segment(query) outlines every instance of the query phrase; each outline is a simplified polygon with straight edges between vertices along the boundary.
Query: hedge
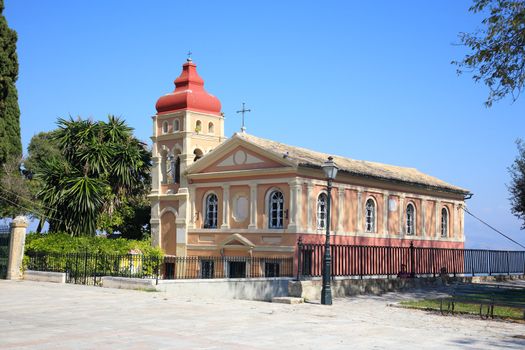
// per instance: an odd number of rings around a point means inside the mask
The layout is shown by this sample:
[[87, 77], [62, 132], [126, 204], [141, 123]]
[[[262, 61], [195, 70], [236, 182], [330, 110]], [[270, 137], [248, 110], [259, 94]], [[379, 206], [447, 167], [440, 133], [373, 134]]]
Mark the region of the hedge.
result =
[[57, 254], [80, 253], [96, 254], [117, 255], [127, 255], [131, 250], [139, 251], [144, 255], [150, 257], [163, 257], [161, 249], [152, 247], [150, 240], [139, 241], [137, 240], [130, 240], [119, 238], [115, 239], [111, 239], [101, 236], [97, 236], [73, 237], [65, 233], [49, 233], [45, 234], [31, 233], [26, 236], [25, 250], [26, 254], [30, 253], [39, 254]]

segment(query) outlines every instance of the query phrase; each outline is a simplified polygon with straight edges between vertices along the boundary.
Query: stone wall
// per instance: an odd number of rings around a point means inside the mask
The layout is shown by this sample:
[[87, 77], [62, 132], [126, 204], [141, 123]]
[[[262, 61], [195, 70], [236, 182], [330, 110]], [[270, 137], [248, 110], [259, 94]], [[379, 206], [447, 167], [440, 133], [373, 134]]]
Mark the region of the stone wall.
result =
[[288, 285], [292, 278], [263, 278], [241, 279], [204, 279], [182, 280], [159, 280], [157, 286], [154, 279], [140, 279], [113, 277], [102, 277], [102, 286], [109, 288], [116, 288], [142, 290], [154, 290], [178, 297], [199, 298], [209, 298], [257, 300], [270, 300], [274, 297], [288, 296]]
[[[354, 278], [340, 279], [334, 279], [331, 284], [332, 294], [333, 297], [339, 297], [352, 296], [364, 294], [371, 294], [378, 295], [389, 292], [401, 291], [406, 289], [433, 286], [440, 286], [456, 283], [503, 282], [501, 281], [516, 279], [525, 279], [525, 275], [501, 275], [499, 276], [454, 277], [445, 276], [441, 277], [406, 278], [378, 279], [358, 279]], [[298, 297], [313, 301], [320, 300], [322, 284], [321, 278], [302, 281], [290, 281], [288, 287], [289, 296], [294, 297]]]

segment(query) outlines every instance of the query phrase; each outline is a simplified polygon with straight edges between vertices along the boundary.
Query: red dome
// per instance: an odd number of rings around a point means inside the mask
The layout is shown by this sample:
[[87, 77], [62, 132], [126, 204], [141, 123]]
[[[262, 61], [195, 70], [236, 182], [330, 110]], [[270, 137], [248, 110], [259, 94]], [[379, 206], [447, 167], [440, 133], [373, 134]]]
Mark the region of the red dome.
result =
[[156, 104], [157, 113], [166, 113], [186, 109], [207, 113], [221, 115], [221, 103], [216, 97], [208, 93], [204, 89], [204, 80], [197, 74], [196, 65], [190, 60], [183, 65], [182, 73], [174, 82], [176, 87], [174, 91], [159, 98]]

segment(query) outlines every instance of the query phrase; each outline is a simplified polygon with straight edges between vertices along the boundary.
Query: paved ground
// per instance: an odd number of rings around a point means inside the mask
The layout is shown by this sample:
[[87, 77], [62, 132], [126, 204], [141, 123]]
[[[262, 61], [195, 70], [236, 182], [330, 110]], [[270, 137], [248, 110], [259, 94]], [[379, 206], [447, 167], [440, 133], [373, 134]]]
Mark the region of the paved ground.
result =
[[336, 299], [332, 307], [314, 304], [288, 305], [236, 300], [200, 300], [180, 299], [161, 293], [106, 289], [94, 287], [45, 283], [0, 281], [0, 349], [263, 349], [408, 349], [412, 348], [427, 349], [461, 348], [466, 349], [524, 349], [525, 324], [437, 315], [421, 311], [395, 308], [386, 305], [404, 298], [422, 297], [433, 292], [425, 291], [399, 294], [392, 293], [379, 297], [364, 297]]

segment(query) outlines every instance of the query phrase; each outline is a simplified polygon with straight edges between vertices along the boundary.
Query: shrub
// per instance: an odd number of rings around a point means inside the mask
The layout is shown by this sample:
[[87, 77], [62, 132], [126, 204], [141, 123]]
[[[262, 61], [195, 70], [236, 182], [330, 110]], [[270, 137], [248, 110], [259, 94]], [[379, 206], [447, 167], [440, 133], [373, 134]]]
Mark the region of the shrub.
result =
[[72, 237], [65, 233], [50, 233], [46, 234], [30, 233], [26, 238], [25, 250], [26, 254], [56, 254], [79, 253], [117, 255], [126, 255], [132, 250], [140, 250], [143, 255], [150, 257], [162, 257], [162, 251], [158, 248], [151, 247], [150, 239], [141, 241], [135, 240], [128, 240], [120, 238], [116, 239], [108, 239], [99, 235], [94, 237], [90, 236]]
[[[64, 233], [53, 233], [45, 234], [31, 233], [26, 237], [25, 254], [23, 264], [24, 269], [43, 271], [68, 272], [75, 279], [79, 273], [82, 276], [93, 276], [101, 274], [115, 276], [137, 277], [152, 276], [158, 271], [159, 264], [163, 255], [161, 249], [152, 247], [149, 240], [140, 241], [136, 240], [116, 239], [108, 239], [104, 237], [95, 237], [89, 236], [73, 237]], [[129, 254], [132, 250], [134, 254]]]

